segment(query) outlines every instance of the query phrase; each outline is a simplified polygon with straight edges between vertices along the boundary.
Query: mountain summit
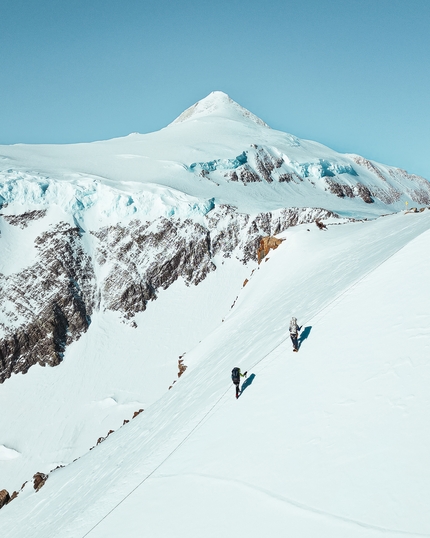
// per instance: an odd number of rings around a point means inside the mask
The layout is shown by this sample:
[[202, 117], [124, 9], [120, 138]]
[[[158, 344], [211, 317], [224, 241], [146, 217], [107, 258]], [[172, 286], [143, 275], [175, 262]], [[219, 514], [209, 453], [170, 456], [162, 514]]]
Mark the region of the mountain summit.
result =
[[199, 101], [187, 109], [177, 118], [172, 122], [173, 124], [193, 120], [207, 116], [219, 116], [238, 121], [243, 121], [244, 117], [261, 126], [270, 128], [265, 122], [245, 108], [240, 105], [232, 99], [225, 93], [221, 91], [215, 91], [210, 93], [207, 97]]
[[[341, 154], [325, 146], [273, 129], [221, 92], [214, 92], [181, 114], [173, 124], [156, 132], [85, 144], [0, 146], [0, 535], [4, 538], [138, 538], [142, 536], [252, 538], [283, 534], [327, 538], [394, 538], [430, 535], [429, 410], [430, 363], [427, 358], [430, 327], [428, 272], [430, 253], [430, 183], [417, 175], [352, 154]], [[235, 365], [249, 373], [236, 400], [229, 373]], [[292, 352], [288, 323], [293, 314], [302, 326], [297, 355]]]

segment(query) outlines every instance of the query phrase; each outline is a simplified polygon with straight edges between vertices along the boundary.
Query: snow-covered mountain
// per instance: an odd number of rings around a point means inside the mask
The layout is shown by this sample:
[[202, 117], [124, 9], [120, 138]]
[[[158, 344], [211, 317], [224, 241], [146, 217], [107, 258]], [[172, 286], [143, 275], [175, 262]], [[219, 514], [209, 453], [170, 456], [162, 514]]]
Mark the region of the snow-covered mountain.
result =
[[185, 214], [206, 213], [214, 203], [234, 205], [241, 212], [256, 213], [291, 207], [323, 207], [346, 216], [360, 214], [371, 217], [383, 213], [404, 209], [406, 201], [419, 205], [430, 204], [429, 181], [402, 170], [370, 161], [358, 155], [343, 155], [315, 142], [301, 140], [292, 135], [270, 129], [264, 122], [220, 92], [214, 92], [183, 113], [167, 127], [157, 132], [143, 135], [133, 134], [123, 138], [85, 144], [59, 145], [28, 145], [0, 146], [0, 156], [2, 165], [0, 203], [36, 204], [46, 207], [55, 203], [65, 211], [84, 219], [89, 228], [117, 219], [143, 214], [156, 217], [178, 215], [181, 208]]
[[[159, 132], [87, 144], [0, 147], [0, 445], [0, 487], [19, 495], [0, 511], [0, 535], [17, 537], [150, 536], [227, 536], [289, 533], [294, 536], [330, 536], [429, 535], [427, 454], [430, 430], [426, 427], [429, 337], [429, 273], [430, 183], [424, 178], [353, 155], [342, 155], [324, 146], [274, 130], [221, 92], [212, 92]], [[300, 353], [292, 357], [287, 324], [294, 313], [304, 325]], [[236, 364], [250, 373], [240, 400], [233, 399], [229, 373]], [[41, 488], [36, 492], [29, 481], [37, 471]]]

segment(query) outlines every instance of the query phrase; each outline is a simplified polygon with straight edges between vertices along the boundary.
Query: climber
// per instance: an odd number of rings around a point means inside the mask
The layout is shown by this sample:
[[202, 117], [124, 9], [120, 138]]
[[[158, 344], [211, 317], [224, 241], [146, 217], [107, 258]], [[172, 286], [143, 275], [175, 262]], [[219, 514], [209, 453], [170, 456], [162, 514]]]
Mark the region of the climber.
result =
[[293, 351], [296, 352], [298, 351], [298, 334], [300, 331], [302, 327], [298, 327], [297, 319], [294, 317], [292, 317], [289, 328], [290, 336], [291, 340], [293, 344]]
[[236, 398], [238, 398], [240, 393], [239, 384], [240, 386], [240, 377], [245, 377], [246, 379], [247, 374], [247, 370], [246, 372], [242, 374], [240, 368], [236, 367], [232, 369], [231, 377], [233, 382], [236, 387]]

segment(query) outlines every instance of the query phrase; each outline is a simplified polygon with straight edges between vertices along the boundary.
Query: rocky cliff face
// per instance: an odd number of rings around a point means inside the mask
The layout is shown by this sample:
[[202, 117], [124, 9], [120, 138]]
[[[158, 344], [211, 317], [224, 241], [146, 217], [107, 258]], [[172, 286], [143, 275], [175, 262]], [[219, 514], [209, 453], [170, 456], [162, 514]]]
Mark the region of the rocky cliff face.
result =
[[[257, 262], [261, 238], [282, 232], [290, 226], [336, 216], [331, 212], [321, 209], [285, 209], [253, 216], [238, 212], [233, 206], [221, 205], [196, 220], [161, 217], [150, 222], [135, 219], [126, 224], [119, 223], [90, 232], [94, 246], [91, 252], [86, 245], [85, 233], [78, 227], [62, 222], [51, 226], [34, 240], [37, 256], [35, 263], [19, 272], [7, 276], [0, 274], [0, 383], [13, 373], [26, 372], [34, 364], [54, 366], [61, 362], [66, 346], [78, 338], [89, 329], [93, 312], [98, 309], [116, 311], [127, 321], [133, 324], [133, 317], [146, 309], [148, 301], [157, 299], [157, 290], [168, 288], [181, 277], [187, 285], [197, 285], [216, 269], [216, 259], [235, 256], [243, 264]], [[43, 213], [33, 212], [29, 214], [2, 216], [10, 225], [25, 228], [31, 220], [43, 218]]]
[[[21, 372], [25, 373], [34, 364], [55, 366], [61, 362], [65, 347], [88, 329], [95, 302], [96, 283], [91, 259], [83, 250], [80, 230], [65, 223], [60, 223], [36, 238], [37, 262], [20, 272], [9, 276], [0, 275], [0, 304], [2, 322], [0, 324], [0, 381], [2, 382], [13, 373]], [[11, 223], [26, 221], [25, 215], [21, 216]]]
[[[430, 204], [430, 183], [425, 179], [401, 169], [388, 167], [385, 171], [370, 161], [358, 155], [347, 156], [351, 162], [342, 163], [321, 158], [299, 163], [291, 159], [275, 148], [253, 144], [234, 159], [217, 160], [206, 162], [192, 163], [188, 169], [201, 177], [218, 185], [220, 181], [225, 180], [246, 185], [256, 183], [290, 183], [294, 185], [307, 184], [315, 187], [317, 183], [327, 191], [340, 198], [358, 198], [369, 204], [379, 201], [388, 206], [400, 200], [402, 194], [406, 194], [417, 204]], [[301, 145], [293, 139], [290, 146]]]

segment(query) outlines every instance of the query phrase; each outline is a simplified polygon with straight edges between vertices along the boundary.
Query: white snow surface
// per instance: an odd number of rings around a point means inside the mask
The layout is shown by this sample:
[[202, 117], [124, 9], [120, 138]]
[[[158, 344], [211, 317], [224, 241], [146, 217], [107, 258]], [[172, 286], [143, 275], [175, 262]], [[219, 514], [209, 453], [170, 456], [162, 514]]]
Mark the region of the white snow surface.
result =
[[207, 117], [212, 115], [225, 117], [243, 122], [244, 119], [255, 123], [264, 127], [269, 127], [265, 122], [245, 108], [241, 106], [233, 100], [225, 93], [220, 91], [214, 91], [204, 99], [196, 103], [187, 109], [177, 118], [172, 122], [173, 124], [188, 121], [193, 121], [200, 117]]
[[0, 460], [8, 460], [17, 458], [21, 455], [15, 450], [7, 447], [3, 445], [0, 445]]
[[[373, 217], [405, 208], [405, 203], [421, 206], [411, 199], [410, 189], [420, 187], [426, 180], [392, 167], [372, 162], [355, 155], [341, 154], [319, 143], [300, 139], [293, 135], [271, 129], [261, 120], [221, 92], [214, 92], [191, 107], [165, 128], [149, 134], [134, 133], [122, 138], [90, 143], [62, 145], [24, 145], [0, 146], [0, 203], [30, 205], [46, 207], [55, 203], [81, 222], [83, 218], [92, 227], [133, 216], [171, 215], [176, 213], [192, 215], [205, 214], [214, 204], [232, 204], [248, 214], [288, 207], [323, 207], [346, 216]], [[238, 166], [241, 159], [253, 159], [258, 146], [284, 162], [280, 170], [305, 177], [307, 181], [242, 184], [229, 180], [225, 174]], [[380, 189], [389, 197], [394, 189], [401, 190], [401, 196], [388, 205], [377, 200], [372, 204], [365, 204], [361, 198], [338, 197], [327, 190], [324, 177], [334, 177], [352, 186], [358, 179], [364, 185]], [[214, 172], [211, 179], [201, 177], [200, 172], [209, 169]]]
[[[255, 271], [227, 317], [185, 356], [189, 368], [178, 382], [142, 413], [74, 463], [53, 472], [37, 494], [27, 484], [20, 496], [0, 512], [0, 536], [5, 537], [115, 538], [120, 537], [218, 537], [278, 535], [321, 538], [430, 536], [429, 396], [430, 368], [430, 290], [428, 284], [430, 261], [430, 211], [417, 214], [400, 214], [371, 221], [330, 226], [326, 233], [305, 225], [285, 231], [285, 242]], [[67, 360], [59, 367], [48, 371], [52, 383], [78, 360], [95, 363], [88, 373], [93, 376], [97, 365], [105, 371], [103, 348], [95, 357], [88, 345], [89, 333], [71, 347]], [[111, 385], [88, 408], [88, 415], [121, 403], [120, 391]], [[305, 335], [298, 354], [292, 353], [287, 327], [292, 314], [297, 317]], [[248, 385], [237, 401], [229, 376], [233, 365], [248, 371]], [[220, 297], [209, 296], [206, 308], [215, 309]], [[183, 315], [190, 315], [193, 306], [182, 306]], [[129, 356], [117, 359], [129, 365]], [[82, 381], [88, 374], [80, 367]], [[164, 335], [165, 322], [157, 333]], [[30, 382], [26, 389], [35, 395]], [[11, 383], [24, 380], [17, 375]], [[21, 413], [30, 411], [24, 404]]]
[[[135, 317], [137, 329], [123, 323], [118, 314], [110, 311], [93, 314], [89, 331], [67, 348], [65, 360], [55, 368], [33, 366], [26, 375], [13, 375], [0, 386], [0, 408], [8, 411], [0, 414], [0, 443], [19, 450], [22, 457], [14, 462], [4, 461], [0, 454], [0, 486], [12, 491], [17, 489], [36, 472], [48, 472], [58, 465], [65, 465], [84, 454], [112, 429], [116, 430], [138, 410], [145, 409], [167, 391], [177, 379], [178, 357], [197, 345], [201, 339], [217, 327], [229, 309], [250, 269], [237, 262], [226, 260], [198, 286], [187, 287], [181, 280], [165, 291], [161, 290], [156, 301], [148, 303], [147, 310]], [[183, 358], [187, 365], [187, 354]], [[219, 297], [214, 303], [212, 297]]]
[[[30, 266], [35, 260], [34, 238], [59, 220], [77, 224], [86, 231], [133, 219], [150, 220], [163, 216], [200, 221], [217, 205], [227, 203], [251, 214], [291, 207], [323, 207], [346, 217], [377, 219], [329, 226], [325, 232], [310, 224], [291, 228], [279, 235], [286, 240], [259, 265], [243, 265], [236, 259], [214, 259], [217, 269], [196, 287], [178, 280], [137, 316], [135, 330], [113, 312], [94, 312], [89, 330], [66, 349], [63, 362], [55, 368], [32, 367], [26, 375], [14, 375], [0, 386], [0, 488], [19, 491], [18, 498], [0, 510], [0, 537], [9, 538], [226, 537], [290, 536], [294, 538], [354, 538], [430, 536], [429, 394], [430, 374], [430, 211], [383, 216], [417, 204], [409, 194], [426, 179], [352, 155], [343, 155], [317, 143], [269, 128], [264, 122], [220, 92], [213, 92], [159, 132], [85, 144], [0, 146], [0, 213], [7, 217], [43, 209], [47, 213], [21, 229], [0, 217], [0, 273], [7, 276]], [[285, 171], [301, 175], [310, 181], [241, 184], [229, 181], [226, 175], [253, 154], [256, 146], [283, 160]], [[366, 204], [359, 198], [340, 198], [326, 191], [322, 180], [327, 173], [348, 182], [403, 191], [393, 203]], [[292, 352], [287, 329], [292, 315], [297, 316], [305, 337], [297, 354]], [[236, 401], [229, 374], [235, 365], [249, 372], [242, 396]], [[36, 472], [48, 473], [57, 467], [37, 494], [29, 481]], [[178, 358], [181, 354], [188, 369], [177, 381]], [[91, 252], [91, 234], [84, 234], [87, 250]], [[145, 411], [122, 427], [140, 408]], [[89, 451], [110, 430], [116, 431]]]

